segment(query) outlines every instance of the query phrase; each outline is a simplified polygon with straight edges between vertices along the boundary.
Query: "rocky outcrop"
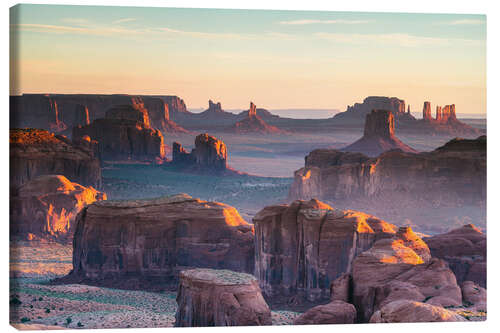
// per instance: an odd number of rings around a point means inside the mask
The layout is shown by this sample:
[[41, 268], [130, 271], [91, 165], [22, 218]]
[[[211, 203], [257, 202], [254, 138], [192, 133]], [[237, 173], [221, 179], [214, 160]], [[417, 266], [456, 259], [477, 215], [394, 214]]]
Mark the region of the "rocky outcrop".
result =
[[125, 288], [156, 289], [175, 286], [179, 271], [191, 267], [224, 269], [252, 273], [254, 268], [254, 246], [252, 226], [243, 220], [235, 208], [221, 203], [204, 201], [183, 195], [155, 199], [131, 201], [105, 201], [97, 202], [83, 209], [76, 219], [76, 227], [73, 245], [73, 270], [67, 280]]
[[256, 105], [252, 102], [250, 102], [250, 107], [247, 114], [247, 117], [243, 119], [238, 121], [229, 129], [231, 132], [243, 134], [250, 133], [273, 134], [283, 134], [287, 132], [268, 124], [257, 114], [257, 109]]
[[106, 194], [95, 190], [92, 186], [86, 187], [70, 181], [62, 175], [45, 175], [34, 178], [11, 191], [10, 208], [11, 234], [15, 237], [31, 240], [38, 239], [46, 239], [67, 242], [73, 239], [74, 222], [78, 212], [86, 206], [96, 201], [106, 200]]
[[253, 219], [255, 228], [256, 260], [255, 274], [265, 295], [274, 298], [298, 298], [313, 301], [330, 298], [330, 283], [342, 274], [351, 270], [354, 258], [362, 252], [370, 248], [376, 240], [389, 237], [395, 233], [395, 226], [370, 215], [361, 212], [335, 209], [317, 200], [309, 201], [296, 201], [288, 205], [269, 206], [257, 213]]
[[355, 258], [352, 265], [353, 303], [358, 311], [358, 320], [363, 321], [368, 321], [373, 313], [389, 302], [401, 299], [424, 302], [440, 306], [457, 306], [462, 304], [462, 295], [453, 273], [444, 261], [430, 257], [430, 251], [425, 243], [409, 228], [401, 228], [394, 237], [376, 241], [372, 247]]
[[245, 326], [272, 325], [271, 312], [260, 291], [257, 280], [251, 275], [243, 273], [238, 273], [226, 270], [200, 269], [181, 271], [177, 298], [178, 308], [176, 314], [175, 327], [234, 326]]
[[473, 306], [477, 310], [482, 311], [486, 311], [487, 295], [486, 290], [478, 285], [472, 281], [466, 281], [461, 284], [462, 295], [464, 303]]
[[97, 119], [89, 125], [84, 126], [73, 127], [73, 138], [77, 139], [87, 136], [98, 142], [99, 154], [103, 160], [130, 160], [148, 161], [163, 160], [165, 156], [163, 136], [159, 130], [150, 128], [150, 121], [148, 112], [140, 103], [134, 106], [130, 105], [121, 105], [113, 107], [106, 112], [105, 118]]
[[456, 139], [433, 151], [416, 154], [394, 151], [386, 152], [373, 159], [361, 154], [323, 149], [313, 150], [305, 159], [305, 167], [296, 171], [294, 180], [289, 193], [289, 200], [317, 198], [321, 200], [351, 200], [357, 198], [378, 200], [381, 196], [392, 202], [403, 202], [403, 200], [418, 200], [436, 205], [458, 206], [463, 204], [484, 205], [486, 198], [486, 136], [472, 140]]
[[174, 142], [172, 148], [172, 160], [171, 165], [183, 171], [189, 172], [215, 174], [230, 174], [236, 172], [227, 166], [228, 153], [225, 143], [217, 138], [204, 133], [197, 136], [195, 140], [195, 146], [190, 153], [185, 150], [180, 143]]
[[372, 110], [366, 117], [364, 133], [363, 137], [352, 144], [342, 149], [344, 151], [364, 153], [369, 156], [376, 156], [386, 151], [396, 149], [404, 152], [415, 153], [416, 151], [399, 140], [394, 133], [394, 117], [391, 111], [385, 110]]
[[57, 136], [45, 130], [35, 129], [10, 129], [10, 180], [11, 186], [18, 186], [41, 175], [62, 175], [73, 181], [85, 186], [92, 186], [100, 189], [102, 180], [100, 162], [90, 149], [81, 145], [75, 144], [63, 137]]
[[431, 110], [431, 105], [429, 101], [425, 101], [424, 103], [423, 110], [423, 119], [427, 121], [431, 119], [432, 119]]
[[402, 115], [406, 114], [405, 109], [405, 101], [394, 97], [372, 96], [364, 98], [363, 103], [356, 103], [351, 106], [347, 106], [346, 112], [339, 113], [334, 116], [334, 119], [339, 120], [353, 120], [363, 121], [368, 113], [369, 114], [372, 110], [377, 109], [387, 110], [391, 112], [394, 116], [398, 117]]
[[308, 325], [331, 324], [353, 324], [356, 320], [356, 310], [353, 305], [342, 301], [334, 301], [325, 305], [320, 305], [312, 308], [307, 311], [295, 319], [294, 325]]
[[474, 282], [483, 287], [486, 287], [486, 235], [482, 233], [480, 229], [471, 224], [469, 224], [460, 228], [452, 230], [450, 232], [429, 237], [424, 239], [431, 251], [433, 257], [440, 258], [448, 262], [450, 267], [456, 276], [458, 284], [468, 280]]
[[435, 306], [425, 303], [406, 300], [400, 300], [389, 303], [371, 317], [370, 323], [397, 323], [430, 322], [461, 322], [466, 321], [463, 317], [451, 311], [438, 306]]
[[90, 121], [88, 109], [85, 105], [79, 104], [77, 104], [75, 108], [75, 116], [73, 122], [73, 126], [85, 126], [90, 124]]
[[69, 126], [64, 122], [60, 113], [60, 107], [58, 101], [49, 95], [47, 94], [25, 94], [22, 96], [11, 96], [10, 101], [10, 128], [41, 128], [55, 132], [59, 132], [63, 131]]

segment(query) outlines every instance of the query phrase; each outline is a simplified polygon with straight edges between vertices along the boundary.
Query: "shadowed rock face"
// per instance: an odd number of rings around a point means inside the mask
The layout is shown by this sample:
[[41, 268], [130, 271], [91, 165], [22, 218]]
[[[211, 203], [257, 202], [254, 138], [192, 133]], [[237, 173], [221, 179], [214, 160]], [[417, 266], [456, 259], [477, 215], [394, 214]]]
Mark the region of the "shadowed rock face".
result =
[[75, 108], [75, 116], [74, 123], [73, 121], [74, 126], [82, 126], [89, 125], [90, 123], [89, 113], [87, 107], [81, 104], [77, 104]]
[[482, 136], [474, 140], [455, 139], [432, 152], [413, 154], [396, 151], [390, 151], [382, 154], [375, 158], [370, 158], [361, 154], [322, 149], [313, 151], [305, 158], [305, 167], [296, 171], [294, 182], [291, 187], [289, 195], [290, 200], [317, 198], [324, 200], [363, 198], [374, 198], [381, 195], [390, 196], [395, 202], [405, 198], [454, 206], [466, 203], [477, 205], [485, 202], [486, 196], [486, 137]]
[[395, 226], [373, 216], [361, 212], [337, 210], [317, 200], [309, 201], [296, 201], [288, 205], [269, 206], [257, 213], [253, 220], [255, 228], [256, 260], [255, 274], [259, 281], [263, 292], [270, 297], [294, 297], [305, 298], [311, 301], [315, 301], [329, 298], [330, 282], [342, 274], [351, 270], [353, 259], [360, 253], [370, 248], [375, 241], [390, 236], [395, 233]]
[[36, 129], [10, 129], [10, 180], [11, 186], [18, 186], [41, 175], [63, 175], [70, 180], [86, 186], [92, 186], [96, 188], [100, 188], [102, 180], [100, 162], [89, 147], [70, 142], [67, 138], [60, 136], [56, 136], [48, 131]]
[[367, 114], [365, 124], [364, 134], [363, 137], [352, 144], [342, 149], [343, 151], [358, 152], [363, 153], [369, 156], [376, 156], [388, 150], [397, 149], [406, 152], [416, 152], [416, 151], [399, 140], [394, 134], [394, 117], [391, 111], [385, 110], [373, 110], [371, 113]]
[[142, 160], [151, 161], [164, 159], [165, 154], [163, 140], [163, 136], [159, 130], [150, 128], [150, 119], [147, 111], [140, 103], [134, 106], [130, 105], [122, 105], [116, 106], [108, 110], [105, 118], [95, 120], [92, 124], [73, 128], [73, 139], [78, 139], [87, 136], [98, 142], [99, 154], [102, 159], [107, 160]]
[[174, 141], [172, 149], [172, 164], [181, 168], [186, 171], [209, 173], [223, 173], [228, 170], [227, 163], [227, 148], [224, 142], [205, 133], [197, 136], [195, 140], [195, 147], [189, 154], [180, 144]]
[[247, 116], [243, 119], [236, 122], [230, 129], [231, 132], [240, 133], [254, 133], [271, 134], [275, 134], [286, 133], [286, 132], [274, 126], [267, 124], [257, 113], [257, 109], [256, 105], [252, 102], [250, 102], [250, 107], [248, 111]]
[[356, 310], [353, 305], [342, 301], [334, 301], [325, 305], [320, 305], [312, 308], [307, 311], [295, 319], [294, 325], [308, 325], [331, 324], [351, 324], [355, 323], [356, 317]]
[[166, 286], [174, 286], [180, 270], [192, 267], [231, 269], [235, 271], [252, 273], [254, 268], [254, 255], [253, 228], [241, 218], [236, 209], [221, 203], [204, 201], [184, 195], [178, 195], [155, 199], [131, 201], [109, 201], [97, 202], [84, 209], [77, 217], [73, 247], [73, 270], [68, 279], [72, 281], [86, 281], [90, 283], [136, 289], [160, 289]]
[[388, 304], [374, 314], [370, 319], [370, 323], [397, 323], [430, 322], [461, 322], [466, 321], [463, 317], [441, 307], [419, 302], [404, 300], [398, 300]]
[[252, 275], [224, 270], [202, 269], [185, 270], [180, 273], [180, 280], [177, 297], [178, 308], [176, 314], [175, 327], [237, 326], [272, 325], [271, 312], [262, 295], [257, 281]]
[[377, 109], [389, 110], [392, 113], [396, 115], [405, 114], [405, 101], [394, 97], [373, 96], [369, 96], [363, 100], [363, 103], [356, 103], [352, 106], [348, 106], [346, 112], [339, 113], [333, 118], [340, 119], [354, 119], [363, 120], [372, 110]]
[[486, 287], [486, 235], [483, 233], [471, 223], [460, 228], [452, 230], [450, 232], [429, 237], [424, 239], [428, 245], [433, 256], [447, 261], [456, 276], [458, 284], [468, 280], [476, 283], [482, 287]]
[[65, 242], [71, 241], [73, 236], [75, 218], [79, 211], [89, 204], [101, 200], [106, 200], [106, 194], [98, 191], [91, 187], [85, 187], [70, 181], [65, 177], [60, 175], [45, 175], [36, 178], [25, 183], [11, 192], [11, 202], [10, 210], [11, 232], [13, 236], [30, 240], [35, 239], [47, 239]]

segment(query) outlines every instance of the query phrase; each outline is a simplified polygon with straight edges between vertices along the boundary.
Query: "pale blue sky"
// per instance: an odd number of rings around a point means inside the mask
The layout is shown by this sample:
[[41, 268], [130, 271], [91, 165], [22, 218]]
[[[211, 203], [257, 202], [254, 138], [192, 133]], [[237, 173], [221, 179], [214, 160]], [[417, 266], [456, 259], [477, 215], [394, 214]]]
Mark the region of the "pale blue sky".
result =
[[21, 5], [11, 10], [11, 29], [18, 42], [17, 63], [11, 66], [19, 74], [17, 85], [11, 92], [176, 94], [185, 99], [190, 108], [206, 106], [208, 98], [219, 101], [228, 109], [245, 108], [250, 100], [265, 108], [337, 108], [344, 110], [346, 105], [359, 101], [369, 95], [384, 95], [401, 97], [413, 106], [411, 110], [420, 112], [424, 100], [430, 100], [434, 106], [455, 103], [459, 113], [486, 113], [486, 17], [482, 15], [403, 14], [288, 11], [224, 10], [156, 8], [35, 5]]

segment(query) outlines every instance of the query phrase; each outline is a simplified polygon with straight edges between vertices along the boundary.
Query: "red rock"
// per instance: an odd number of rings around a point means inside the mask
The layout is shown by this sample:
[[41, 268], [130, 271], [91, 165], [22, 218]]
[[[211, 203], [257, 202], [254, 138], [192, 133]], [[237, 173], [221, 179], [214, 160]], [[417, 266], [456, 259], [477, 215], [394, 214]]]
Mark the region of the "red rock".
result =
[[270, 297], [294, 297], [305, 298], [311, 301], [330, 298], [330, 283], [344, 273], [350, 271], [353, 259], [361, 252], [370, 248], [376, 240], [390, 236], [395, 233], [395, 226], [370, 215], [356, 211], [335, 209], [315, 199], [308, 201], [296, 201], [288, 205], [269, 206], [257, 213], [253, 219], [255, 228], [256, 262], [255, 274], [258, 279], [264, 293]]
[[343, 301], [348, 303], [352, 302], [351, 298], [352, 294], [352, 277], [350, 273], [344, 273], [337, 278], [333, 281], [330, 286], [330, 300], [333, 301], [340, 300], [338, 301]]
[[238, 121], [229, 129], [232, 132], [245, 134], [250, 133], [273, 134], [283, 134], [287, 132], [274, 126], [268, 124], [257, 114], [257, 110], [256, 105], [250, 102], [250, 107], [248, 112], [246, 118]]
[[466, 321], [463, 317], [453, 312], [440, 307], [418, 302], [406, 300], [398, 300], [385, 305], [382, 309], [376, 312], [370, 319], [370, 323], [402, 323], [425, 322], [459, 322]]
[[323, 305], [316, 306], [310, 309], [298, 317], [294, 321], [294, 325], [308, 325], [331, 324], [353, 324], [356, 320], [356, 310], [353, 305], [342, 301], [333, 301], [333, 302]]
[[11, 186], [18, 186], [41, 175], [52, 175], [57, 174], [62, 175], [73, 181], [86, 186], [92, 186], [95, 188], [100, 188], [102, 180], [100, 163], [90, 150], [82, 146], [73, 144], [66, 138], [60, 136], [56, 136], [48, 131], [36, 129], [10, 129], [10, 168], [11, 172], [10, 179]]
[[473, 306], [478, 310], [486, 310], [487, 296], [486, 290], [475, 283], [471, 281], [464, 281], [461, 286], [462, 294], [464, 303], [468, 303]]
[[235, 271], [252, 273], [254, 269], [254, 254], [253, 227], [243, 220], [236, 209], [221, 203], [204, 201], [183, 195], [155, 199], [131, 201], [108, 201], [96, 202], [85, 209], [77, 216], [73, 255], [73, 271], [67, 280], [134, 289], [160, 289], [175, 285], [179, 271], [191, 267], [231, 269]]
[[431, 110], [431, 105], [429, 101], [425, 101], [427, 102], [424, 102], [423, 111], [423, 119], [427, 121], [432, 119]]
[[82, 126], [89, 125], [90, 121], [88, 109], [85, 105], [79, 104], [77, 104], [75, 108], [75, 118], [74, 116], [73, 126]]
[[234, 326], [272, 325], [271, 312], [260, 291], [257, 280], [251, 275], [224, 270], [202, 269], [181, 271], [177, 297], [178, 309], [177, 308], [175, 327]]
[[79, 211], [93, 202], [106, 199], [106, 194], [98, 191], [91, 187], [85, 187], [70, 181], [65, 177], [60, 175], [43, 175], [35, 178], [25, 183], [11, 192], [11, 205], [10, 210], [11, 232], [14, 236], [30, 239], [50, 239], [64, 242], [71, 241], [73, 236], [75, 218]]

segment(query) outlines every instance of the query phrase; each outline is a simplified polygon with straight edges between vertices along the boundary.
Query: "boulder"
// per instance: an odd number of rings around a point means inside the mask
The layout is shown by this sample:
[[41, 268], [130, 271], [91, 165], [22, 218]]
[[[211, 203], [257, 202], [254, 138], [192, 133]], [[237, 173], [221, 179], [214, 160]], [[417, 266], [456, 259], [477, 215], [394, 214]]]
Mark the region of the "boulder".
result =
[[96, 201], [106, 200], [106, 194], [98, 191], [91, 187], [85, 187], [70, 181], [62, 175], [43, 175], [31, 180], [11, 191], [10, 210], [11, 232], [13, 236], [28, 239], [47, 239], [65, 242], [72, 240], [75, 225], [74, 222], [78, 212], [86, 206]]
[[140, 103], [135, 105], [120, 105], [113, 107], [106, 112], [105, 118], [97, 119], [89, 125], [84, 126], [73, 127], [73, 139], [78, 139], [87, 135], [92, 139], [97, 141], [101, 158], [105, 160], [125, 160], [154, 161], [164, 159], [165, 155], [163, 139], [163, 135], [159, 130], [151, 128], [148, 112]]
[[324, 305], [320, 305], [313, 307], [295, 319], [293, 323], [295, 325], [307, 325], [330, 324], [351, 324], [355, 323], [356, 317], [356, 308], [351, 304], [338, 300]]
[[257, 281], [252, 275], [225, 270], [203, 269], [194, 269], [181, 271], [177, 298], [178, 308], [176, 314], [175, 327], [234, 326], [246, 326], [271, 325], [271, 311], [262, 295]]
[[406, 300], [398, 300], [388, 304], [374, 314], [370, 319], [370, 323], [402, 323], [425, 322], [459, 322], [466, 321], [464, 318], [457, 314], [441, 307], [414, 301]]
[[332, 282], [330, 286], [330, 301], [343, 301], [348, 303], [352, 302], [351, 298], [352, 294], [352, 275], [349, 273], [344, 273]]
[[10, 129], [10, 184], [15, 187], [23, 184], [30, 180], [42, 175], [63, 175], [72, 181], [85, 186], [91, 186], [95, 188], [100, 188], [102, 181], [100, 162], [90, 149], [80, 145], [71, 143], [67, 138], [57, 136], [45, 130], [35, 129]]
[[254, 268], [254, 252], [253, 227], [243, 220], [235, 208], [221, 203], [203, 201], [184, 194], [154, 199], [123, 201], [107, 201], [97, 202], [82, 210], [77, 218], [73, 247], [73, 270], [68, 279], [74, 281], [85, 281], [89, 283], [135, 289], [159, 289], [174, 286], [180, 270], [192, 267], [224, 269], [252, 273]]
[[314, 199], [309, 201], [296, 201], [288, 205], [269, 206], [257, 213], [253, 219], [255, 228], [256, 262], [255, 274], [265, 295], [272, 297], [276, 296], [291, 297], [299, 296], [310, 301], [330, 298], [330, 283], [343, 274], [351, 270], [353, 260], [357, 255], [371, 247], [374, 242], [380, 239], [390, 237], [395, 233], [395, 226], [368, 214], [356, 211], [334, 209], [328, 205]]
[[458, 282], [459, 283], [469, 280], [474, 282], [485, 288], [486, 286], [486, 235], [478, 228], [471, 223], [460, 228], [454, 229], [446, 233], [433, 236], [424, 239], [431, 251], [433, 257], [440, 258], [448, 262], [449, 266], [455, 274]]
[[462, 293], [464, 304], [467, 303], [470, 305], [477, 307], [483, 307], [486, 311], [487, 295], [486, 290], [478, 285], [472, 281], [466, 281], [461, 284]]

